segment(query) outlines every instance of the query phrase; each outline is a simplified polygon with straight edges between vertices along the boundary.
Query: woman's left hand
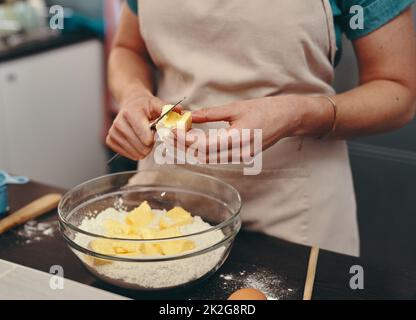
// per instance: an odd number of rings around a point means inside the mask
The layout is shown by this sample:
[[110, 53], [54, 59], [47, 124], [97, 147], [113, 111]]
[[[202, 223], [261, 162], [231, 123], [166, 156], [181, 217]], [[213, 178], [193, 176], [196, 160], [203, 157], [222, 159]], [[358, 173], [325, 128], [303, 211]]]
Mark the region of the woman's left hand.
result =
[[[318, 128], [311, 130], [316, 132], [317, 137], [322, 131], [329, 130], [331, 119], [332, 106], [324, 105], [329, 102], [322, 98], [314, 98], [292, 95], [270, 97], [241, 101], [228, 104], [222, 106], [205, 108], [192, 113], [193, 123], [202, 123], [224, 121], [228, 122], [231, 126], [225, 131], [229, 136], [233, 135], [232, 131], [239, 133], [240, 138], [245, 136], [242, 133], [243, 129], [247, 129], [251, 132], [249, 140], [243, 138], [241, 142], [241, 151], [246, 146], [250, 146], [252, 156], [254, 150], [262, 151], [268, 148], [283, 138], [293, 136], [306, 134], [310, 129], [304, 130], [303, 126], [311, 122], [310, 114], [314, 113], [313, 118], [317, 121], [312, 125]], [[207, 144], [206, 149], [208, 152], [214, 150], [210, 146], [217, 144], [217, 152], [222, 152], [231, 150], [234, 146], [230, 143], [227, 144], [228, 150], [220, 150], [218, 141], [225, 138], [220, 136], [214, 137], [208, 134], [206, 137]], [[261, 147], [252, 145], [255, 144], [253, 132], [256, 129], [262, 129], [262, 135]], [[192, 129], [186, 136], [186, 146], [195, 145], [195, 135]]]

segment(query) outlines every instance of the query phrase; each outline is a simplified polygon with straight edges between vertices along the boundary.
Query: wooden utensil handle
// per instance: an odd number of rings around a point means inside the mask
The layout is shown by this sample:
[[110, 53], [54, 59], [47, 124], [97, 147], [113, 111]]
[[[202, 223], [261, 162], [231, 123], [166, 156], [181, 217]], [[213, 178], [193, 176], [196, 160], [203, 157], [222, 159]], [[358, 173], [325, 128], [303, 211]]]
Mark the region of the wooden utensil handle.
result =
[[319, 253], [319, 248], [317, 247], [312, 247], [310, 253], [308, 265], [307, 273], [304, 290], [303, 300], [311, 300], [312, 296], [315, 278], [316, 272]]
[[48, 194], [34, 201], [10, 215], [0, 221], [0, 234], [1, 234], [14, 227], [36, 218], [56, 208], [61, 200], [62, 196], [61, 194]]

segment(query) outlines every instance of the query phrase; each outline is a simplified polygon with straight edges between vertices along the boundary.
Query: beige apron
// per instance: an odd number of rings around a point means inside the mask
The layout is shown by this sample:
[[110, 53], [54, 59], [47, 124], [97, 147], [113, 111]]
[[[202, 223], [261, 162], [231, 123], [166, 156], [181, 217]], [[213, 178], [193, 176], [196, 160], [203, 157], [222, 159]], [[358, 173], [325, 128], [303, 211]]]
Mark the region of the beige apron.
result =
[[[191, 111], [201, 106], [214, 106], [239, 100], [286, 94], [319, 95], [333, 95], [334, 91], [331, 85], [334, 73], [333, 62], [336, 46], [331, 8], [328, 0], [260, 0], [252, 1], [230, 0], [139, 0], [139, 12], [141, 31], [151, 57], [160, 72], [158, 95], [161, 99], [172, 102], [188, 96], [186, 105]], [[241, 169], [233, 166], [201, 166], [189, 168], [216, 176], [234, 185], [242, 193], [243, 203], [242, 217], [248, 227], [291, 241], [311, 245], [318, 245], [325, 249], [353, 255], [359, 255], [359, 241], [356, 217], [356, 207], [347, 149], [345, 141], [321, 141], [314, 139], [305, 139], [303, 147], [299, 152], [300, 138], [286, 138], [263, 153], [263, 170], [259, 176], [244, 176]], [[140, 170], [155, 167], [153, 156], [149, 157], [140, 163]]]

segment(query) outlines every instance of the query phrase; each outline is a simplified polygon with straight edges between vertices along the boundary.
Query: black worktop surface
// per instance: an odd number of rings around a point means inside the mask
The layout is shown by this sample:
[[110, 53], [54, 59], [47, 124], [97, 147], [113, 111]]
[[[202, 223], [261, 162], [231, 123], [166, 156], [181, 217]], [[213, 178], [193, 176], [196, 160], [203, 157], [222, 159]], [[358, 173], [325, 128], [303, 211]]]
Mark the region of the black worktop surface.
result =
[[[160, 298], [177, 299], [225, 299], [233, 291], [245, 286], [255, 286], [268, 292], [269, 296], [278, 299], [302, 299], [310, 247], [294, 244], [272, 237], [254, 232], [244, 231], [240, 232], [229, 257], [223, 266], [216, 274], [195, 286], [181, 291], [158, 293], [152, 295], [115, 288], [97, 279], [84, 269], [81, 263], [69, 249], [58, 232], [52, 237], [47, 237], [38, 241], [28, 242], [19, 238], [18, 229], [0, 236], [0, 258], [16, 263], [47, 272], [52, 265], [60, 265], [64, 267], [66, 278], [136, 299]], [[313, 299], [416, 299], [416, 271], [399, 270], [367, 262], [360, 259], [320, 250]], [[12, 211], [49, 192], [62, 192], [59, 189], [32, 182], [26, 185], [10, 187], [10, 202]], [[349, 285], [351, 276], [350, 269], [352, 265], [361, 265], [364, 270], [364, 290], [352, 290]], [[56, 212], [52, 212], [41, 219], [47, 221], [57, 220]]]

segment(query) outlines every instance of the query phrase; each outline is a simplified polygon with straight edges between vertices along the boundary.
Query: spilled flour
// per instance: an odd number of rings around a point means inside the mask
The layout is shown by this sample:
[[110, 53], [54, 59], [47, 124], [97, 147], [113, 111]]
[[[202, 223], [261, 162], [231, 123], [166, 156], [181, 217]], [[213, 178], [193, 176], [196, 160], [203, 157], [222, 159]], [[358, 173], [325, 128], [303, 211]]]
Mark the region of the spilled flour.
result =
[[17, 243], [29, 244], [41, 241], [47, 238], [53, 238], [57, 234], [59, 229], [59, 225], [58, 221], [46, 222], [39, 222], [34, 220], [26, 223], [19, 228], [13, 231], [17, 238]]
[[253, 272], [242, 271], [237, 273], [221, 274], [220, 277], [222, 281], [222, 289], [230, 294], [242, 288], [253, 288], [263, 292], [267, 296], [268, 300], [279, 300], [288, 298], [295, 293], [295, 289], [287, 287], [283, 279], [273, 274], [269, 271], [261, 268], [260, 270]]

